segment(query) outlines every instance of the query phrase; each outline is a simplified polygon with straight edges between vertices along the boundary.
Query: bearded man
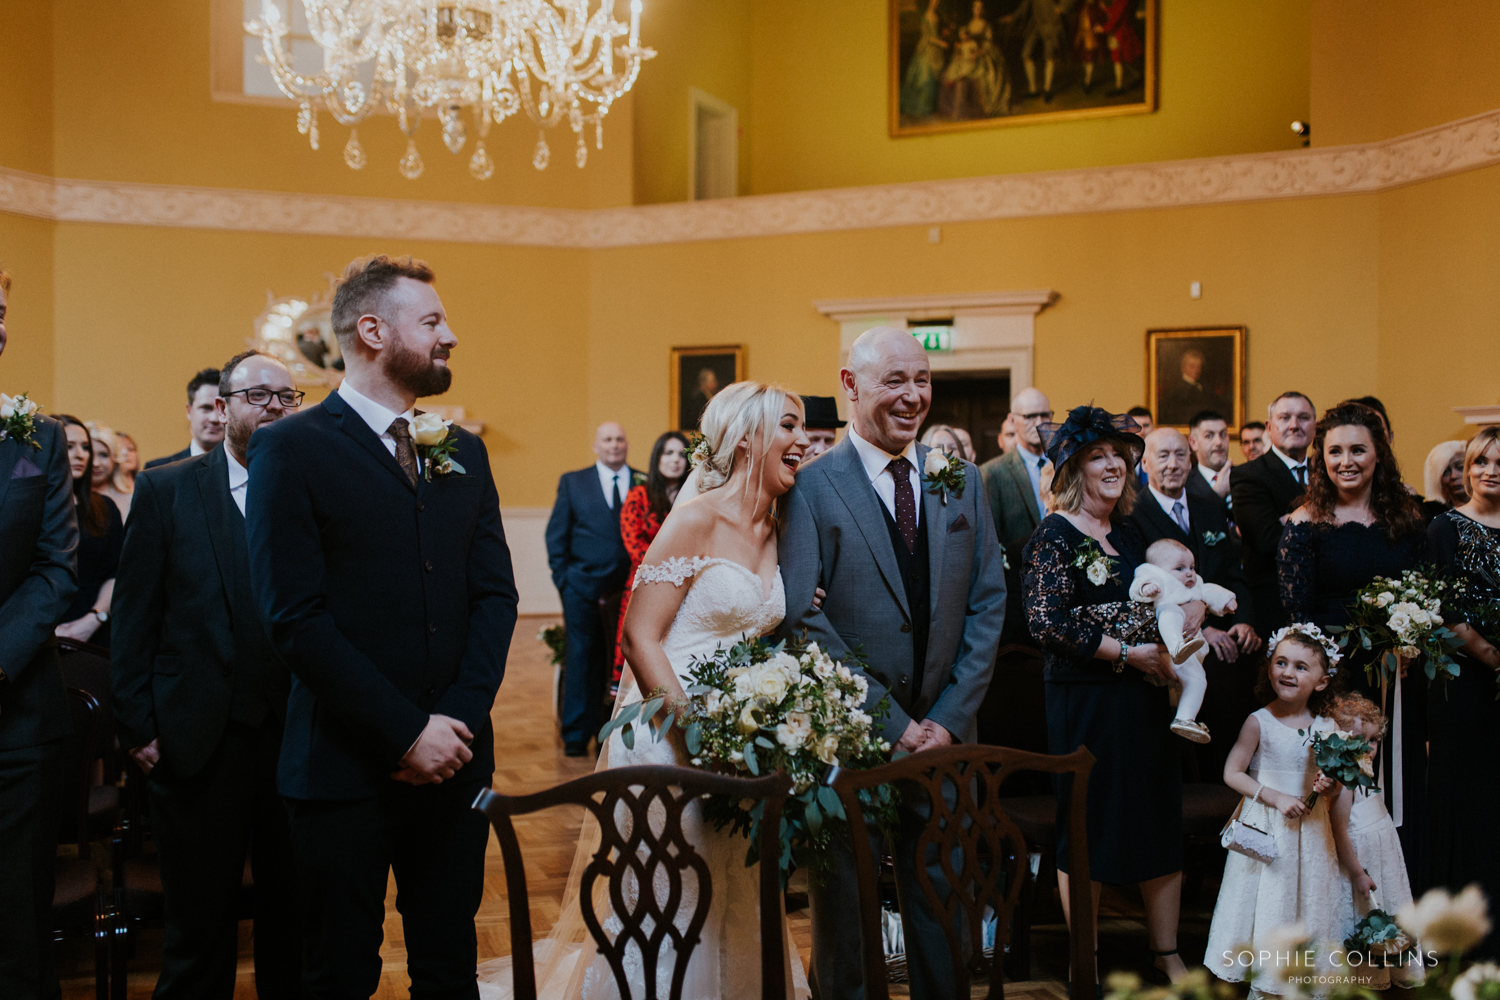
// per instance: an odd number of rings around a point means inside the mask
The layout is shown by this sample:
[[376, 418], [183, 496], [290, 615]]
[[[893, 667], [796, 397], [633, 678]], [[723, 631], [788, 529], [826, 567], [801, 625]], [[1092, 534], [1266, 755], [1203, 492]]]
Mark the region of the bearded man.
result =
[[482, 896], [487, 822], [469, 806], [494, 773], [491, 713], [517, 618], [517, 594], [486, 449], [477, 436], [413, 409], [417, 398], [445, 392], [451, 382], [448, 358], [456, 343], [428, 264], [380, 255], [356, 260], [346, 268], [335, 292], [331, 317], [348, 375], [323, 403], [259, 431], [251, 439], [248, 519], [253, 590], [275, 646], [293, 673], [277, 785], [289, 808], [292, 839], [304, 899], [305, 989], [312, 998], [370, 997], [379, 987], [385, 895], [392, 871], [398, 886], [412, 996], [477, 998], [475, 916]]

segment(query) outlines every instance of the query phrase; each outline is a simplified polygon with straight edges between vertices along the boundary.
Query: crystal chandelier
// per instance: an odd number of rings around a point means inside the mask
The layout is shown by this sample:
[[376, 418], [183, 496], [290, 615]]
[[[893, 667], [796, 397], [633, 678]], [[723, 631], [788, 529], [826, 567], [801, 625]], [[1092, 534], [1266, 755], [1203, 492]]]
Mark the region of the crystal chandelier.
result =
[[545, 131], [566, 121], [576, 138], [575, 163], [582, 169], [588, 156], [584, 128], [592, 124], [596, 146], [602, 150], [602, 123], [613, 102], [633, 87], [642, 61], [656, 54], [638, 41], [641, 0], [632, 0], [629, 26], [614, 19], [615, 0], [289, 0], [302, 3], [312, 40], [322, 49], [323, 67], [319, 73], [297, 73], [289, 43], [290, 25], [277, 0], [262, 0], [262, 18], [246, 24], [246, 31], [262, 40], [265, 58], [279, 90], [300, 103], [297, 129], [319, 148], [318, 112], [325, 108], [337, 122], [352, 127], [343, 157], [350, 169], [361, 169], [367, 160], [355, 126], [380, 109], [392, 113], [409, 142], [397, 166], [404, 177], [415, 180], [425, 168], [413, 138], [423, 113], [435, 111], [447, 149], [457, 155], [467, 143], [469, 115], [478, 134], [468, 168], [474, 178], [487, 181], [495, 167], [483, 143], [491, 126], [522, 110], [540, 131], [532, 162], [537, 170], [545, 169], [551, 156]]

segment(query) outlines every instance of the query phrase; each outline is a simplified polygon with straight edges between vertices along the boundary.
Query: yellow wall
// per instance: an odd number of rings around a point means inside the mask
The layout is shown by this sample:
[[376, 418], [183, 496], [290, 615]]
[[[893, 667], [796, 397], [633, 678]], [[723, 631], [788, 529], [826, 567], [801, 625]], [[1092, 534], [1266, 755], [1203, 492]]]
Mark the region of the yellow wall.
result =
[[1380, 0], [1374, 3], [1350, 3], [1345, 0], [1313, 0], [1311, 23], [1311, 113], [1315, 145], [1337, 145], [1389, 138], [1500, 107], [1500, 73], [1496, 73], [1496, 52], [1500, 50], [1500, 4], [1490, 0]]
[[48, 5], [34, 0], [0, 0], [0, 105], [3, 109], [3, 120], [0, 124], [0, 166], [44, 174], [52, 172], [52, 23]]
[[758, 193], [1067, 168], [1295, 148], [1298, 143], [1288, 124], [1308, 113], [1309, 11], [1307, 0], [1258, 0], [1254, 3], [1225, 3], [1220, 0], [1162, 0], [1160, 7], [1160, 105], [1157, 113], [1007, 127], [895, 139], [888, 137], [888, 0], [761, 0], [755, 4], [753, 84], [755, 134], [753, 190]]
[[12, 276], [13, 285], [9, 295], [6, 321], [7, 344], [0, 358], [0, 391], [13, 395], [25, 392], [49, 413], [57, 413], [56, 382], [59, 378], [54, 347], [54, 324], [53, 309], [55, 290], [53, 254], [54, 225], [43, 221], [0, 213], [0, 265]]

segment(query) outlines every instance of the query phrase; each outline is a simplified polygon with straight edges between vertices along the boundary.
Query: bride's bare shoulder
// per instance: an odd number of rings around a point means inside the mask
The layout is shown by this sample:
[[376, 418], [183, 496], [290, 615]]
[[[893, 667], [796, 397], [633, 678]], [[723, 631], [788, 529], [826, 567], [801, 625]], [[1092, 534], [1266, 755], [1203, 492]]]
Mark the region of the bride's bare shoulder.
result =
[[704, 497], [698, 497], [673, 508], [648, 550], [645, 561], [654, 562], [669, 558], [700, 556], [704, 554], [721, 517], [711, 504], [704, 502]]

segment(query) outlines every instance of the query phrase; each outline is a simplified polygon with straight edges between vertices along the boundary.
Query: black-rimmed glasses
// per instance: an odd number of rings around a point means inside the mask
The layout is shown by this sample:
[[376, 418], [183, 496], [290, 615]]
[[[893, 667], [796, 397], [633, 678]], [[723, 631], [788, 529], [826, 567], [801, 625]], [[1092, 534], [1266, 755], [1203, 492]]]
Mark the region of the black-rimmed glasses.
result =
[[1050, 421], [1053, 415], [1053, 411], [1047, 410], [1034, 413], [1024, 414], [1015, 414], [1022, 422]]
[[276, 397], [284, 408], [291, 409], [299, 407], [306, 394], [297, 390], [285, 390], [275, 391], [258, 387], [239, 390], [223, 394], [226, 397], [237, 395], [244, 395], [246, 402], [253, 406], [262, 407], [268, 405], [272, 397]]

